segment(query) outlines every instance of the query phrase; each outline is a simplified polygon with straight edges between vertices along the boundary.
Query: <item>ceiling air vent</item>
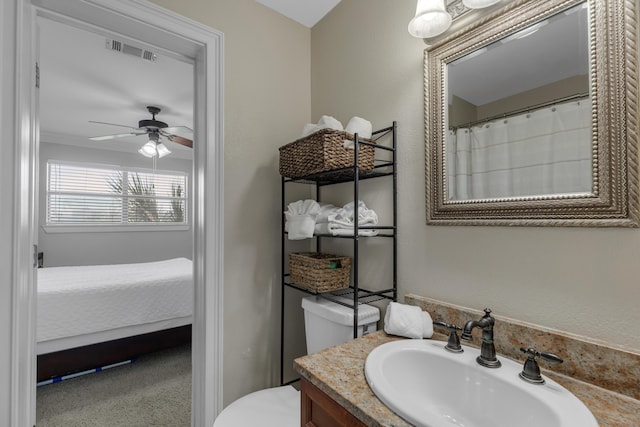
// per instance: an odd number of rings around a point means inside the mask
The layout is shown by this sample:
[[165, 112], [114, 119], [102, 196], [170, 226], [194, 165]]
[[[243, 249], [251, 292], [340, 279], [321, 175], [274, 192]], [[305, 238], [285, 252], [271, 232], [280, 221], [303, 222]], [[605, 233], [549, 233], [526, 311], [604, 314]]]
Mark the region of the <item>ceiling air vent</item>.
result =
[[152, 62], [156, 62], [157, 58], [156, 54], [150, 51], [131, 45], [125, 43], [114, 39], [106, 39], [106, 49], [118, 52], [132, 56]]

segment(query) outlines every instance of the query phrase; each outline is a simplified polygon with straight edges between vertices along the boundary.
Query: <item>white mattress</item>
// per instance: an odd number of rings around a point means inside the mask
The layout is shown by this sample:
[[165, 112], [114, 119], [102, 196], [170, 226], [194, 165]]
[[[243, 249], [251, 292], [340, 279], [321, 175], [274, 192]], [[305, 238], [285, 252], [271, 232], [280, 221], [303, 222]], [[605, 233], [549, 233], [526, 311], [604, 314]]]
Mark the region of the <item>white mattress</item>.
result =
[[117, 335], [125, 336], [127, 330], [136, 331], [142, 324], [144, 329], [154, 329], [154, 324], [170, 324], [170, 320], [177, 319], [179, 324], [188, 324], [193, 312], [193, 295], [192, 262], [184, 257], [164, 261], [130, 264], [90, 266], [56, 267], [38, 269], [37, 328], [38, 347], [46, 348], [48, 342], [78, 342], [70, 337], [86, 337], [80, 340], [85, 342], [88, 335], [96, 333], [109, 335], [105, 331], [119, 331]]

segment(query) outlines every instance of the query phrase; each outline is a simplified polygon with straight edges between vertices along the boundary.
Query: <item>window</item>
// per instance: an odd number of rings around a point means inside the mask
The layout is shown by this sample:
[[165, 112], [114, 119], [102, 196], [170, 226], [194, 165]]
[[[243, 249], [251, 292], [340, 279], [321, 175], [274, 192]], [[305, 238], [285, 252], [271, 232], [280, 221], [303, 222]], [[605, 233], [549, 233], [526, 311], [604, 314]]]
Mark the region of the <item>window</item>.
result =
[[47, 165], [46, 226], [123, 226], [127, 227], [157, 225], [167, 226], [176, 225], [187, 225], [187, 173], [159, 170], [131, 169], [115, 166], [49, 161]]

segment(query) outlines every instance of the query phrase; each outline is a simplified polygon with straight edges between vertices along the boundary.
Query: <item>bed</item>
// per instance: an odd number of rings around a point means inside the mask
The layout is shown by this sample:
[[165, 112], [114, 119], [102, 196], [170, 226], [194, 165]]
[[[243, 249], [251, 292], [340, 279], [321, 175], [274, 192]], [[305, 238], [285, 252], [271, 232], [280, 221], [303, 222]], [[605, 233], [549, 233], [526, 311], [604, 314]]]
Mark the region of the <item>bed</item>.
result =
[[129, 264], [38, 268], [37, 324], [38, 381], [119, 362], [152, 351], [184, 343], [190, 341], [193, 309], [193, 293], [192, 262], [184, 257], [161, 261]]

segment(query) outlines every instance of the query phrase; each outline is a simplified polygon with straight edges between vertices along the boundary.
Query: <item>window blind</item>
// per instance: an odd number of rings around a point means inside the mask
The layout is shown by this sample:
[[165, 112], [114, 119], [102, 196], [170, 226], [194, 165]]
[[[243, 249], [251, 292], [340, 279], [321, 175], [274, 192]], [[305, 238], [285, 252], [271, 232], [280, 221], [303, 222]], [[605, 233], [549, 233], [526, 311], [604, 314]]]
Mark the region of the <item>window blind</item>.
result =
[[47, 165], [47, 210], [46, 221], [47, 225], [97, 225], [160, 224], [185, 225], [187, 216], [187, 175], [182, 172], [123, 168], [118, 166], [81, 164], [55, 161], [49, 161]]

